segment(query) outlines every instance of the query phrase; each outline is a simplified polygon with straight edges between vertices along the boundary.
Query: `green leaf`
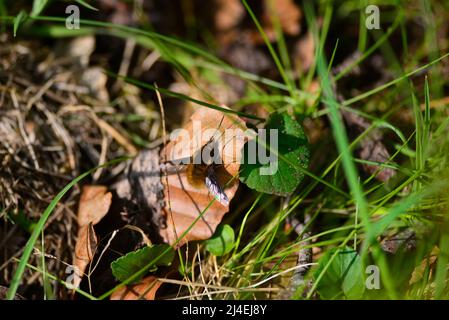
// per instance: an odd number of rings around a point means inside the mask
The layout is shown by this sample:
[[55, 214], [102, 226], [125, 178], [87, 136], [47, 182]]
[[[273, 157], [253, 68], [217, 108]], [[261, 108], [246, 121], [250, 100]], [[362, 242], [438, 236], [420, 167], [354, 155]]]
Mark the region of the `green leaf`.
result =
[[[286, 113], [273, 113], [268, 120], [266, 126], [266, 138], [263, 138], [260, 130], [256, 139], [246, 143], [243, 150], [243, 162], [241, 166], [240, 180], [251, 188], [261, 192], [285, 196], [290, 195], [297, 187], [304, 177], [303, 171], [308, 167], [309, 159], [309, 146], [307, 138], [300, 124]], [[258, 152], [263, 151], [265, 155], [270, 155], [274, 156], [274, 160], [264, 164], [259, 155], [255, 164], [251, 164], [250, 158], [255, 158], [255, 145], [256, 143]], [[278, 143], [277, 148], [271, 141], [270, 130], [277, 130], [278, 137], [277, 139]], [[274, 164], [277, 160], [277, 168], [274, 166], [273, 174], [264, 174], [262, 170], [268, 170], [270, 164]]]
[[235, 236], [234, 231], [231, 226], [227, 225], [220, 225], [214, 234], [210, 239], [206, 240], [205, 249], [216, 256], [222, 256], [230, 252], [234, 246], [235, 240]]
[[[365, 279], [361, 259], [357, 252], [349, 247], [344, 247], [344, 248], [331, 250], [320, 259], [319, 266], [314, 275], [316, 281], [321, 272], [323, 272], [325, 267], [330, 264], [320, 280], [317, 287], [320, 296], [325, 299], [336, 299], [340, 298], [355, 299], [360, 299], [363, 295], [365, 288]], [[339, 251], [336, 256], [331, 262], [329, 261], [338, 249]]]
[[[169, 266], [173, 260], [175, 252], [172, 247], [166, 244], [159, 245], [147, 246], [141, 249], [129, 253], [117, 259], [111, 263], [112, 272], [115, 278], [120, 281], [123, 282], [147, 266], [150, 265], [148, 272], [152, 272], [156, 271], [158, 266]], [[135, 279], [134, 282], [138, 282], [142, 277]], [[152, 264], [151, 264], [157, 257], [159, 259]], [[163, 254], [168, 248], [169, 250], [167, 253]]]
[[44, 9], [48, 2], [48, 0], [34, 0], [33, 3], [32, 11], [31, 12], [31, 16], [38, 16]]
[[20, 11], [18, 15], [14, 18], [13, 33], [14, 37], [16, 37], [17, 31], [19, 26], [22, 22], [26, 20], [27, 16], [26, 12], [22, 10], [23, 11]]

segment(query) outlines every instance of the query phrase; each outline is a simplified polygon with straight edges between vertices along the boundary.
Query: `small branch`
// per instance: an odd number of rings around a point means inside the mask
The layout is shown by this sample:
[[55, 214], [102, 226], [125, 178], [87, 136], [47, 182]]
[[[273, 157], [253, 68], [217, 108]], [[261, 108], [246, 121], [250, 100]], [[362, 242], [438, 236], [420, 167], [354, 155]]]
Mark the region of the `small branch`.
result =
[[[302, 241], [303, 245], [298, 252], [297, 267], [296, 265], [295, 270], [288, 286], [284, 291], [279, 294], [279, 299], [285, 300], [294, 298], [297, 293], [302, 291], [303, 296], [307, 291], [308, 283], [306, 283], [305, 277], [311, 266], [313, 265], [312, 260], [313, 260], [312, 249], [309, 245], [310, 245], [310, 241]], [[310, 215], [305, 213], [304, 221], [303, 223], [299, 222], [296, 218], [289, 218], [291, 224], [292, 224], [295, 231], [300, 237], [299, 241], [309, 238], [311, 236], [311, 232], [306, 232], [305, 228], [310, 220]]]

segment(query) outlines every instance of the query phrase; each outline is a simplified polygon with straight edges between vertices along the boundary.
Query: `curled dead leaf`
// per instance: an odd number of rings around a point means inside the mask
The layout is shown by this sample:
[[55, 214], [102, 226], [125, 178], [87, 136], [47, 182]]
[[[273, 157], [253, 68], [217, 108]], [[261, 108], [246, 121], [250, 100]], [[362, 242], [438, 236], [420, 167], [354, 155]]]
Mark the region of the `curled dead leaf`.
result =
[[[238, 174], [240, 166], [241, 151], [245, 142], [245, 134], [246, 126], [242, 119], [234, 115], [226, 114], [216, 110], [203, 108], [196, 111], [184, 128], [181, 134], [167, 144], [161, 152], [161, 160], [166, 163], [165, 175], [161, 178], [164, 185], [165, 206], [163, 213], [166, 218], [166, 227], [160, 229], [160, 234], [165, 241], [171, 244], [175, 243], [178, 237], [190, 227], [201, 214], [202, 216], [193, 226], [185, 236], [177, 245], [181, 245], [187, 241], [207, 239], [213, 235], [224, 214], [229, 211], [229, 201], [233, 198], [238, 187]], [[207, 166], [202, 163], [198, 164], [187, 164], [185, 170], [178, 170], [179, 166], [173, 165], [173, 161], [180, 159], [192, 159], [204, 151], [212, 142], [218, 151], [221, 163]], [[218, 201], [213, 201], [216, 195], [207, 183], [212, 166], [212, 172], [215, 176], [217, 184], [221, 187], [224, 194]], [[167, 174], [170, 169], [175, 169], [176, 174]], [[224, 196], [228, 201], [222, 201]], [[205, 167], [209, 169], [201, 169]]]
[[83, 274], [93, 257], [95, 253], [98, 241], [97, 242], [97, 237], [93, 228], [93, 224], [89, 223], [88, 225], [80, 227], [78, 232], [78, 236], [75, 248], [75, 253], [74, 264], [77, 268], [77, 272], [79, 276], [79, 283]]
[[162, 283], [156, 277], [152, 276], [148, 276], [138, 283], [130, 286], [126, 286], [118, 288], [110, 297], [111, 300], [154, 300], [157, 291]]
[[434, 270], [435, 263], [437, 260], [438, 256], [440, 252], [439, 248], [435, 246], [431, 251], [429, 255], [415, 268], [409, 281], [409, 285], [412, 285], [418, 282], [423, 279], [424, 276], [427, 268], [429, 268], [429, 272], [428, 277], [429, 279], [432, 278]]
[[77, 287], [81, 281], [82, 276], [94, 256], [97, 245], [97, 238], [93, 226], [99, 222], [107, 213], [111, 205], [112, 198], [112, 194], [108, 192], [106, 187], [102, 186], [85, 186], [82, 191], [79, 204], [77, 218], [79, 227], [73, 263], [78, 277], [75, 277], [75, 287]]

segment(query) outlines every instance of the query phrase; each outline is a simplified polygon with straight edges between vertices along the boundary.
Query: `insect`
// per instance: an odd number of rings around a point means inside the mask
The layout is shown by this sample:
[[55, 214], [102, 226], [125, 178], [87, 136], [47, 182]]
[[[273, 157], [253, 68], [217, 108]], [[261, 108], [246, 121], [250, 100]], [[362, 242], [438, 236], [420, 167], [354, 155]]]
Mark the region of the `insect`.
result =
[[[214, 197], [218, 201], [225, 206], [229, 206], [229, 199], [221, 186], [218, 178], [216, 172], [219, 168], [218, 164], [210, 163], [203, 163], [197, 164], [191, 164], [187, 165], [186, 172], [187, 179], [192, 186], [199, 186], [203, 183], [205, 184], [209, 191]], [[210, 148], [211, 144], [216, 143], [216, 142], [211, 141], [202, 148], [199, 152], [203, 152], [204, 148]]]
[[[220, 203], [224, 206], [228, 206], [230, 201], [224, 190], [223, 186], [232, 178], [226, 171], [223, 164], [214, 162], [212, 159], [217, 159], [220, 155], [215, 153], [218, 152], [219, 142], [212, 136], [209, 141], [192, 156], [188, 159], [177, 160], [176, 162], [187, 163], [185, 164], [175, 165], [170, 171], [174, 169], [175, 173], [185, 172], [188, 183], [195, 188], [199, 188], [205, 185], [212, 196]], [[210, 158], [205, 160], [202, 156], [206, 154], [210, 155]], [[218, 130], [222, 124], [223, 118], [222, 118], [217, 129]]]

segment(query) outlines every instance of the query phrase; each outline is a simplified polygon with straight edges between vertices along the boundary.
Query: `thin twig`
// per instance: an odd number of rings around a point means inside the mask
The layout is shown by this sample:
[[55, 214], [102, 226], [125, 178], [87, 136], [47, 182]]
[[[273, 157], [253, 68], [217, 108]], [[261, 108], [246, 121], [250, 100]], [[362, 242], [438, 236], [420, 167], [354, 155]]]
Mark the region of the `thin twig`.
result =
[[[167, 144], [166, 131], [165, 118], [165, 114], [162, 99], [157, 85], [156, 83], [154, 84], [156, 91], [156, 93], [158, 101], [161, 114], [162, 129], [163, 141], [163, 145], [166, 146]], [[179, 238], [178, 237], [173, 217], [172, 207], [171, 206], [170, 193], [170, 189], [168, 181], [168, 174], [166, 170], [164, 170], [164, 174], [165, 178], [167, 191], [168, 201], [169, 210], [173, 227], [173, 228], [175, 239]], [[164, 162], [165, 163], [167, 163], [167, 156], [166, 152], [163, 152]]]

